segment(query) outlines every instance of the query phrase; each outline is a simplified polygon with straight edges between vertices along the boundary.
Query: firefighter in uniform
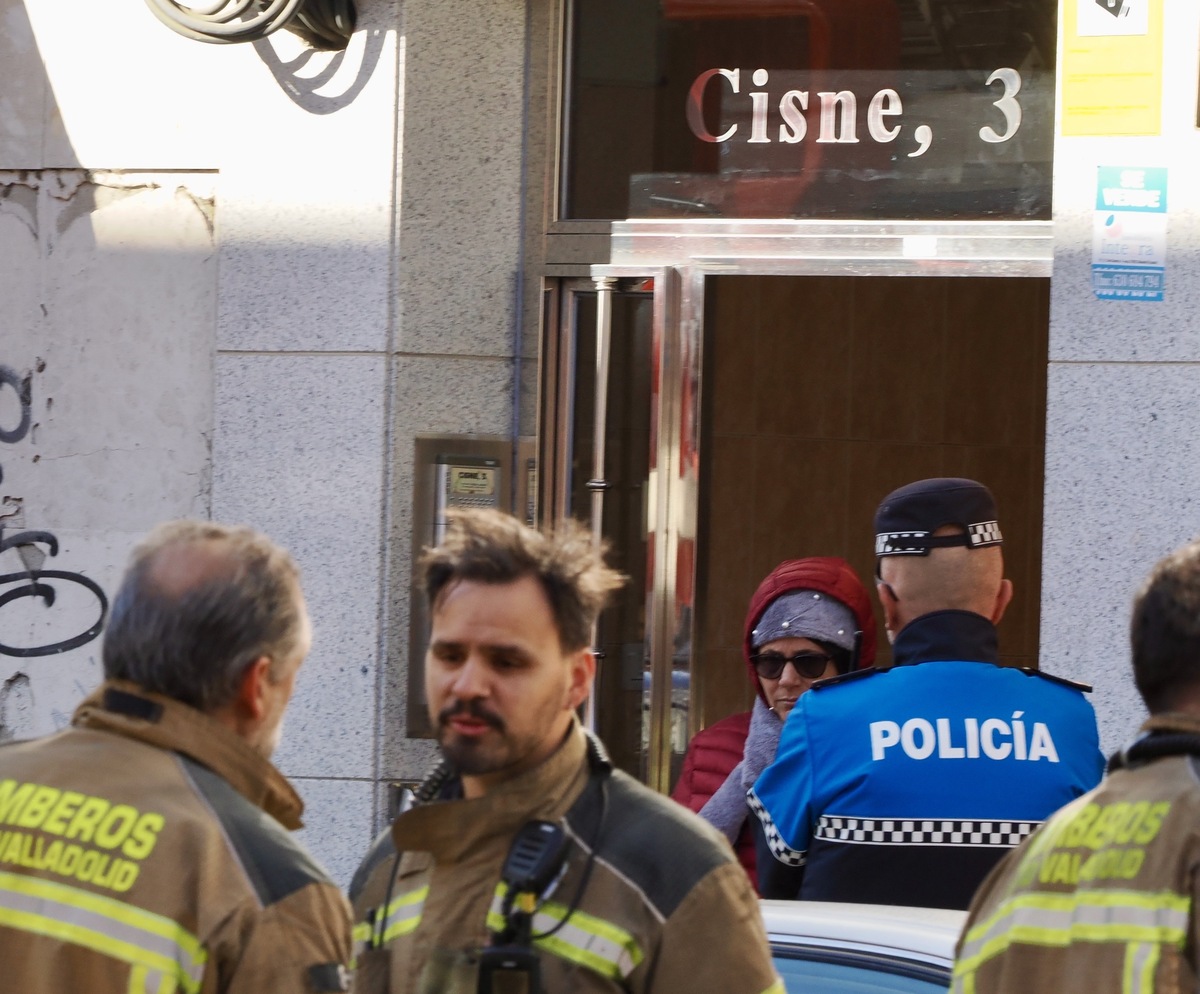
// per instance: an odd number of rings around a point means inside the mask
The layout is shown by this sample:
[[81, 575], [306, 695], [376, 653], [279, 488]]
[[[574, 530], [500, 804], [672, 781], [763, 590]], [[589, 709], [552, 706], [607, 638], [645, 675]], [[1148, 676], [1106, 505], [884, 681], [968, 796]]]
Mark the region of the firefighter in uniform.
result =
[[138, 548], [114, 602], [103, 649], [106, 683], [78, 708], [70, 728], [47, 738], [0, 745], [0, 987], [25, 994], [290, 994], [347, 990], [351, 920], [344, 897], [287, 831], [300, 826], [301, 800], [269, 760], [298, 669], [312, 638], [296, 569], [287, 553], [251, 530], [186, 521], [160, 526]]
[[1048, 814], [1095, 786], [1104, 770], [1093, 709], [1081, 692], [1087, 688], [1033, 671], [1000, 666], [995, 627], [1011, 598], [1011, 582], [1003, 578], [1000, 531], [992, 494], [976, 481], [946, 478], [918, 481], [886, 496], [876, 513], [877, 586], [893, 651], [893, 668], [864, 670], [820, 682], [800, 700], [787, 721], [774, 762], [763, 772], [748, 796], [764, 828], [759, 857], [760, 892], [767, 897], [962, 908], [996, 862], [1032, 832]]
[[425, 665], [425, 693], [444, 760], [368, 856], [350, 888], [356, 917], [354, 989], [359, 994], [455, 994], [510, 991], [534, 994], [589, 994], [688, 990], [694, 994], [781, 994], [752, 887], [724, 838], [696, 816], [611, 767], [598, 742], [581, 728], [574, 714], [590, 690], [596, 661], [588, 645], [595, 617], [622, 577], [605, 567], [578, 526], [548, 536], [494, 510], [454, 512], [442, 545], [426, 551], [422, 566], [433, 621]]
[[1131, 626], [1132, 662], [1135, 684], [1151, 714], [1133, 742], [1109, 761], [1110, 774], [1099, 787], [1058, 812], [1022, 847], [1008, 856], [985, 882], [974, 899], [958, 947], [952, 990], [966, 994], [1039, 990], [1096, 994], [1142, 994], [1195, 991], [1200, 980], [1200, 929], [1195, 908], [1200, 886], [1200, 629], [1200, 543], [1192, 542], [1157, 564], [1135, 599]]

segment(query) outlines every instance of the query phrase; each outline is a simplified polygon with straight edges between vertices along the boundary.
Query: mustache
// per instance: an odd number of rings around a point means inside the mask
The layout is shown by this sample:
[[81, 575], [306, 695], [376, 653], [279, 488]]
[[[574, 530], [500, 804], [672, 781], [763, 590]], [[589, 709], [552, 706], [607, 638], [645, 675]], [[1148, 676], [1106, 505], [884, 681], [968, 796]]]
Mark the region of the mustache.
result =
[[503, 731], [504, 727], [504, 722], [499, 716], [487, 709], [477, 700], [459, 700], [442, 709], [437, 715], [438, 725], [445, 725], [454, 717], [467, 716], [487, 724], [498, 730]]

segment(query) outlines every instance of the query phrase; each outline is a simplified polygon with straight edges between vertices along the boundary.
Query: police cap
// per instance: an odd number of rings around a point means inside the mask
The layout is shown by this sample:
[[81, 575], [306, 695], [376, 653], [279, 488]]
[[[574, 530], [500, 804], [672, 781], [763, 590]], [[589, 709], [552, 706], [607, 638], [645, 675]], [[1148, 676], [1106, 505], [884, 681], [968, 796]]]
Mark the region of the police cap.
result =
[[[935, 478], [915, 482], [893, 491], [880, 504], [875, 514], [876, 556], [911, 555], [927, 556], [932, 548], [960, 546], [976, 549], [999, 545], [1002, 541], [994, 499], [987, 487], [973, 480], [961, 478]], [[961, 533], [934, 537], [934, 532], [947, 524], [963, 528]]]

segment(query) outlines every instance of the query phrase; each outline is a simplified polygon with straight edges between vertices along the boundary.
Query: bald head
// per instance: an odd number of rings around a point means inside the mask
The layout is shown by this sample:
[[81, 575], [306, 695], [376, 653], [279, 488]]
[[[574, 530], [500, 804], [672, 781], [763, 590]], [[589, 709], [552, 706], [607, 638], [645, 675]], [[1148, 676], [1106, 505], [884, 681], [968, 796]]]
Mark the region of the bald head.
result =
[[233, 544], [228, 536], [201, 534], [178, 534], [159, 546], [146, 549], [144, 555], [145, 571], [144, 576], [145, 590], [166, 600], [177, 602], [193, 591], [206, 586], [229, 582], [236, 571], [237, 562]]
[[[887, 556], [880, 559], [880, 593], [889, 632], [894, 633], [922, 615], [941, 610], [962, 610], [980, 614], [995, 623], [999, 621], [1011, 597], [1011, 583], [1003, 578], [1003, 557], [1000, 545], [983, 548], [952, 546], [931, 549], [927, 555]], [[947, 526], [934, 532], [935, 537], [962, 532], [955, 526]]]
[[297, 568], [286, 551], [252, 529], [198, 521], [177, 521], [158, 526], [135, 550], [113, 606], [104, 641], [103, 657], [106, 678], [128, 680], [209, 713], [227, 704], [236, 692], [241, 676], [250, 664], [265, 655], [276, 665], [295, 658], [308, 634]]

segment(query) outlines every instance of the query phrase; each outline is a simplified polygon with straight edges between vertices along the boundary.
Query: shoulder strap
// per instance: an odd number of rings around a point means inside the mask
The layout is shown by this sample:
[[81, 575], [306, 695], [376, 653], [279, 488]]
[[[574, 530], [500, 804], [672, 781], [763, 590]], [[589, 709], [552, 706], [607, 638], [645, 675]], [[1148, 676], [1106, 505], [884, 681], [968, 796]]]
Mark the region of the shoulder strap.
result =
[[863, 679], [883, 671], [876, 667], [870, 667], [852, 671], [827, 678], [818, 680], [812, 684], [810, 690], [814, 691], [828, 689], [835, 686]]
[[1028, 676], [1036, 677], [1085, 693], [1089, 693], [1094, 689], [1091, 685], [1047, 673], [1041, 670], [1028, 667], [1018, 667], [1019, 671]]

